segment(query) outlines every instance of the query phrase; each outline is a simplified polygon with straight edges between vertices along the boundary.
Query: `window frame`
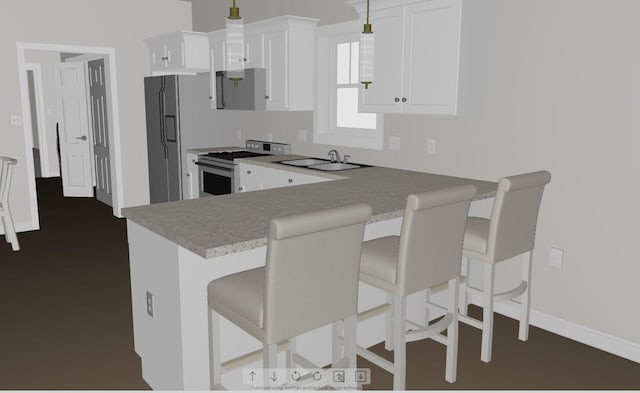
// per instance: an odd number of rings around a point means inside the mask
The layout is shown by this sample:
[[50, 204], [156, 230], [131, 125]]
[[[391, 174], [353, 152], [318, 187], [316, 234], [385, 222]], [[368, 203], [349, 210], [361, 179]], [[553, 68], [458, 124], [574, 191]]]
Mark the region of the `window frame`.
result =
[[[316, 61], [317, 67], [315, 81], [315, 96], [316, 102], [314, 114], [314, 143], [378, 150], [384, 150], [384, 114], [376, 114], [376, 129], [337, 127], [337, 91], [338, 87], [337, 80], [337, 44], [358, 41], [360, 36], [361, 24], [358, 20], [348, 22], [318, 27], [316, 34]], [[362, 91], [359, 87], [359, 97]]]

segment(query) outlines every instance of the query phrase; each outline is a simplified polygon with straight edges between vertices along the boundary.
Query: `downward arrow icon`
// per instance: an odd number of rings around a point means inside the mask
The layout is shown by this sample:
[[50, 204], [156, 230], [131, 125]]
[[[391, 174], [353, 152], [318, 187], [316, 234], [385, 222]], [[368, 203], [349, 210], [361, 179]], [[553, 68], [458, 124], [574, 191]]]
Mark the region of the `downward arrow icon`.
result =
[[277, 377], [275, 370], [273, 373], [273, 377], [272, 375], [271, 380], [275, 382], [278, 378]]

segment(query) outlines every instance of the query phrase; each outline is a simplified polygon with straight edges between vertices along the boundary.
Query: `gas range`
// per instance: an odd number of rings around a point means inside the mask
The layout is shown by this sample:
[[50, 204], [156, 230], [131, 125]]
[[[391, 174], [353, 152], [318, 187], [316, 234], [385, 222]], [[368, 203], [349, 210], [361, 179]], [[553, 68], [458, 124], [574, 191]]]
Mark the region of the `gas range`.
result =
[[276, 154], [290, 154], [291, 149], [289, 144], [251, 140], [246, 141], [246, 150], [233, 150], [214, 152], [203, 155], [199, 157], [198, 162], [214, 165], [216, 164], [233, 165], [237, 164], [237, 159], [264, 156]]
[[290, 145], [281, 143], [248, 140], [246, 143], [246, 149], [232, 149], [225, 151], [214, 152], [199, 156], [198, 160], [195, 164], [199, 167], [199, 174], [200, 196], [229, 194], [237, 191], [235, 184], [237, 179], [236, 173], [237, 160], [243, 158], [256, 157], [279, 154], [286, 155], [291, 153]]

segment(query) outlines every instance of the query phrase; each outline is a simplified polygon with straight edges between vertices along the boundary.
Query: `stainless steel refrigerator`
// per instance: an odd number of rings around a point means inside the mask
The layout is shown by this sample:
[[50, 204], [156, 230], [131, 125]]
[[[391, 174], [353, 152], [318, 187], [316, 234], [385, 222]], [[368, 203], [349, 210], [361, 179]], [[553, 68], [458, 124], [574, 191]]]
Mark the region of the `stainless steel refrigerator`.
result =
[[186, 159], [186, 150], [190, 148], [203, 148], [232, 145], [234, 141], [231, 131], [216, 118], [216, 111], [210, 108], [209, 91], [210, 82], [209, 74], [200, 74], [196, 75], [170, 75], [145, 78], [145, 92], [148, 156], [150, 203], [156, 203], [181, 200], [183, 194], [184, 170], [187, 166]]

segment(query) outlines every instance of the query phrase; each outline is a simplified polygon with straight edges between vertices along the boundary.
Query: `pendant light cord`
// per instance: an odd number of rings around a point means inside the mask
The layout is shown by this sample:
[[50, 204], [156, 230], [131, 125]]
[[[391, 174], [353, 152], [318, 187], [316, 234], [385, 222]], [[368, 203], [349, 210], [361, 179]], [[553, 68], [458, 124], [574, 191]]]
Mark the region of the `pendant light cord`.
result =
[[[370, 24], [369, 17], [369, 1], [371, 0], [367, 0], [367, 14], [366, 23], [369, 24]], [[235, 3], [235, 0], [234, 1]]]

